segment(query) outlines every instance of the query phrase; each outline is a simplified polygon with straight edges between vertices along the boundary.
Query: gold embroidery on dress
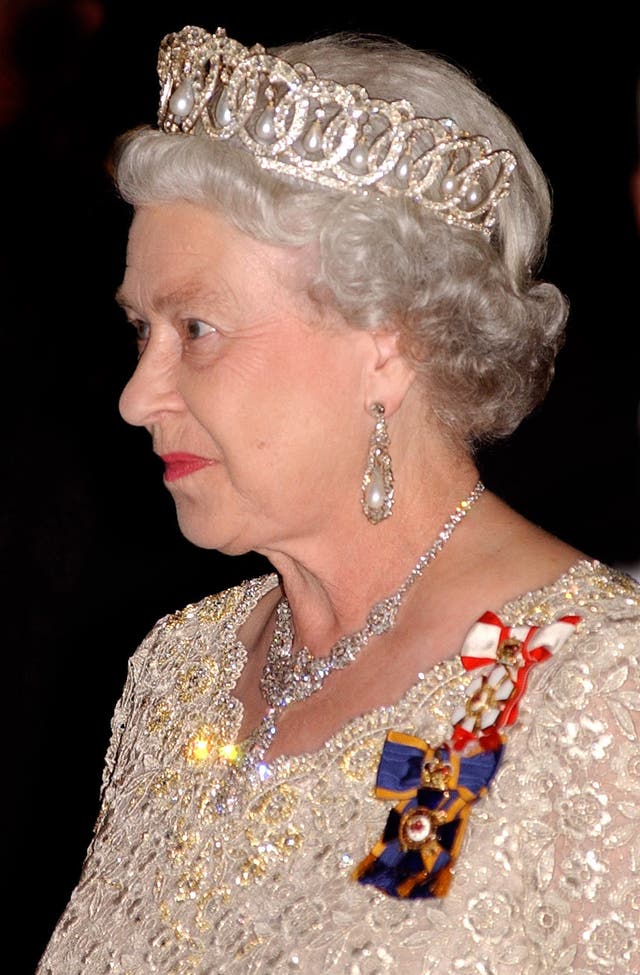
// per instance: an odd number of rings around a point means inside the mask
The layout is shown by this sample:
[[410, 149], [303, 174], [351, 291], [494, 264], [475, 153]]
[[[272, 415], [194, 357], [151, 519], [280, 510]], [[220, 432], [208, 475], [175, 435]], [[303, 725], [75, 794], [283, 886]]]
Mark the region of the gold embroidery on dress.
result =
[[[533, 674], [505, 760], [490, 793], [473, 815], [448, 899], [439, 903], [399, 902], [349, 881], [353, 868], [380, 834], [380, 802], [372, 797], [375, 768], [388, 729], [399, 728], [430, 741], [443, 740], [453, 708], [463, 703], [468, 679], [457, 659], [445, 661], [424, 675], [396, 706], [378, 709], [353, 720], [313, 755], [284, 757], [265, 767], [263, 778], [247, 780], [238, 813], [220, 818], [215, 809], [216, 775], [225, 771], [222, 757], [189, 762], [184, 747], [204, 725], [227, 745], [238, 718], [231, 698], [241, 663], [236, 634], [249, 604], [276, 583], [273, 577], [237, 588], [169, 617], [155, 628], [132, 660], [131, 676], [115, 715], [101, 819], [79, 884], [43, 958], [38, 974], [156, 971], [172, 975], [281, 975], [292, 972], [425, 975], [477, 975], [481, 968], [492, 975], [578, 975], [640, 971], [638, 912], [640, 884], [640, 764], [638, 753], [640, 681], [638, 586], [598, 563], [581, 562], [551, 586], [495, 609], [509, 625], [539, 625], [574, 610], [585, 618], [579, 638]], [[199, 694], [207, 659], [214, 661], [220, 678]]]

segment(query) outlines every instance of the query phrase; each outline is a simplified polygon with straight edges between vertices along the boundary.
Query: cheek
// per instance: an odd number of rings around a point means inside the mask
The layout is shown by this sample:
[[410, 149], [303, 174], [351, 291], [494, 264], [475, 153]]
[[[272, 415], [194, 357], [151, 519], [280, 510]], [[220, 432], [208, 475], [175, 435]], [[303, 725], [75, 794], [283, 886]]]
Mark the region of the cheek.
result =
[[357, 440], [358, 418], [362, 412], [359, 375], [349, 349], [326, 333], [291, 334], [283, 324], [282, 332], [251, 339], [239, 338], [231, 340], [219, 356], [206, 368], [184, 370], [181, 391], [191, 415], [216, 443], [230, 465], [238, 468], [242, 462], [253, 464], [252, 456], [258, 455], [261, 463], [294, 466], [297, 461], [307, 469], [316, 466], [308, 454], [343, 450], [345, 441]]
[[277, 387], [265, 371], [248, 372], [233, 365], [226, 366], [216, 365], [207, 370], [199, 370], [195, 375], [192, 371], [181, 385], [181, 391], [190, 418], [187, 422], [198, 430], [196, 439], [204, 438], [215, 446], [216, 456], [223, 460], [226, 467], [234, 470], [234, 477], [239, 477], [244, 466], [248, 474], [253, 466], [252, 454], [267, 454], [272, 450], [275, 434], [282, 421], [277, 414], [288, 398], [281, 393], [276, 393]]

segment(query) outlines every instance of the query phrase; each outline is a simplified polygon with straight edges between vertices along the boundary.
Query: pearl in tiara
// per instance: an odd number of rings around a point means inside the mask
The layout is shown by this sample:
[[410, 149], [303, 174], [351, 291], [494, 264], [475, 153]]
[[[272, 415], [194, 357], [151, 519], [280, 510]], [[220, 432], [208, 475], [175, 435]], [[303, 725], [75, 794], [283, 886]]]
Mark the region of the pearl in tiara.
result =
[[215, 140], [227, 140], [251, 153], [259, 167], [298, 180], [359, 195], [402, 196], [430, 210], [450, 224], [482, 232], [488, 239], [494, 224], [497, 204], [508, 192], [516, 159], [508, 149], [492, 149], [488, 138], [463, 131], [451, 118], [418, 118], [408, 100], [388, 101], [370, 98], [365, 88], [355, 85], [344, 86], [328, 79], [319, 78], [309, 66], [269, 55], [260, 44], [247, 49], [219, 27], [213, 35], [197, 27], [188, 26], [162, 40], [158, 61], [161, 95], [158, 124], [165, 133], [203, 134]]

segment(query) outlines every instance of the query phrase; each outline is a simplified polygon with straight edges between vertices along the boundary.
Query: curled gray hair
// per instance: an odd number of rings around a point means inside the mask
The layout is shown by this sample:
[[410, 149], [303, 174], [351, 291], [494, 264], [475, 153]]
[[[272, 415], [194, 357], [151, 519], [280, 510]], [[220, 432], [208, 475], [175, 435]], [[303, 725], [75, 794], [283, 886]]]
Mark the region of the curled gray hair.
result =
[[361, 197], [294, 181], [261, 170], [244, 149], [202, 136], [170, 135], [145, 128], [123, 138], [116, 163], [116, 183], [123, 198], [135, 206], [182, 200], [216, 208], [242, 230], [260, 240], [291, 246], [318, 245], [319, 261], [311, 293], [330, 301], [354, 327], [375, 328], [391, 323], [401, 332], [402, 348], [424, 384], [428, 402], [447, 430], [469, 446], [510, 434], [544, 396], [551, 381], [555, 356], [561, 343], [567, 311], [566, 301], [554, 285], [534, 279], [545, 248], [550, 218], [550, 197], [545, 177], [513, 124], [463, 72], [436, 55], [419, 52], [391, 39], [343, 34], [276, 49], [271, 52], [292, 62], [308, 63], [319, 76], [365, 87], [371, 97], [392, 100], [406, 97], [420, 116], [452, 117], [463, 129], [489, 137], [493, 147], [510, 149], [518, 160], [509, 195], [501, 201], [490, 242], [476, 231], [449, 226], [428, 210], [406, 199]]

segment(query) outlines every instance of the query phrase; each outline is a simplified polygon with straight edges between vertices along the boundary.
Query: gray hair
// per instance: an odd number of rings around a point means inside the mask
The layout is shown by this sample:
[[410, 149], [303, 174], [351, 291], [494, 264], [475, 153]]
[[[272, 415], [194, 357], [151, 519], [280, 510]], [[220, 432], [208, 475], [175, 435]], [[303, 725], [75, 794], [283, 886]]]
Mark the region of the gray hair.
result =
[[171, 135], [148, 129], [137, 130], [122, 139], [116, 164], [116, 183], [123, 198], [135, 206], [182, 200], [216, 208], [243, 231], [258, 239], [289, 246], [318, 245], [318, 268], [309, 293], [330, 301], [353, 327], [375, 328], [391, 324], [400, 331], [403, 352], [415, 368], [437, 417], [454, 437], [470, 445], [508, 435], [541, 400], [548, 389], [567, 314], [567, 304], [557, 287], [534, 278], [545, 248], [550, 219], [550, 198], [546, 179], [513, 124], [463, 72], [436, 55], [420, 52], [386, 38], [344, 34], [275, 49], [271, 52], [290, 61], [307, 63], [320, 75], [344, 84], [361, 84], [373, 98], [410, 100], [418, 116], [452, 117], [461, 128], [488, 137], [494, 148], [510, 149], [518, 160], [509, 195], [500, 202], [490, 242], [480, 232], [450, 226], [431, 212], [407, 199], [360, 197], [264, 172], [244, 149], [202, 136]]

